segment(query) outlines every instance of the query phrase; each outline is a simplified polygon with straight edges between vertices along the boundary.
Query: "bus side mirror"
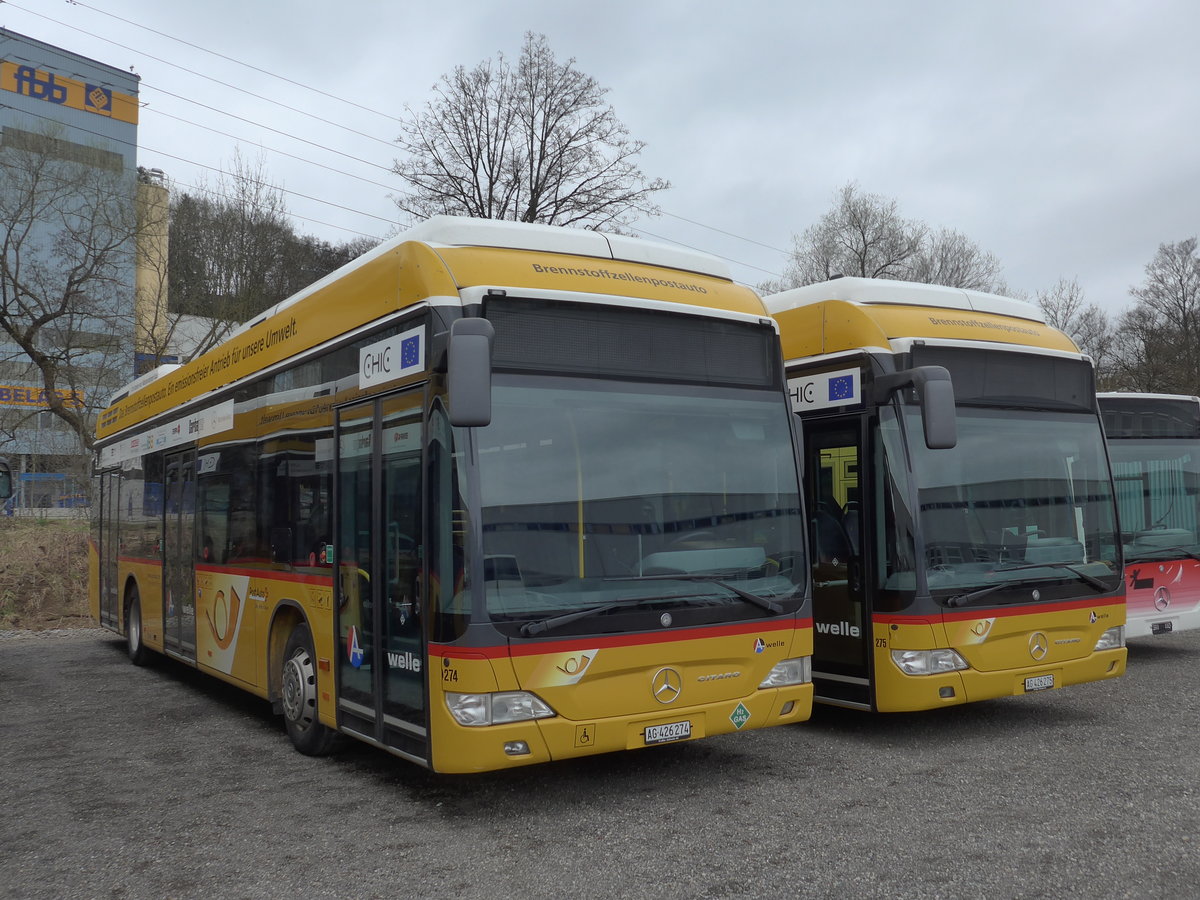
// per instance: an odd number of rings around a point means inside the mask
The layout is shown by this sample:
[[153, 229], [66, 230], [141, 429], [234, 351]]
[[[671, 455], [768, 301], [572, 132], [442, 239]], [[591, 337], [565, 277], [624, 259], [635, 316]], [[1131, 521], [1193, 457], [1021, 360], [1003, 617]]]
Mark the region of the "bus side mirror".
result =
[[0, 500], [6, 500], [13, 495], [13, 485], [11, 468], [7, 460], [0, 459]]
[[878, 377], [874, 381], [875, 398], [877, 403], [885, 402], [897, 390], [912, 385], [917, 391], [922, 414], [925, 443], [929, 449], [952, 449], [957, 445], [956, 417], [953, 384], [949, 372], [942, 366], [922, 366]]
[[490, 424], [492, 415], [491, 389], [492, 347], [495, 329], [488, 320], [480, 318], [456, 319], [451, 326], [448, 353], [449, 420], [453, 426], [480, 427]]

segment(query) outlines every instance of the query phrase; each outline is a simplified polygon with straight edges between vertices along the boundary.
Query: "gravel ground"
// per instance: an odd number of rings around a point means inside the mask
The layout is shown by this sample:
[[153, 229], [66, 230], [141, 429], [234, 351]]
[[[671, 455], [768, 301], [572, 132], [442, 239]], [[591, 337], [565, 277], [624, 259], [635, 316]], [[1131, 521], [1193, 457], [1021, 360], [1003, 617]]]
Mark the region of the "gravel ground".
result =
[[440, 777], [355, 743], [336, 758], [312, 759], [295, 754], [267, 704], [165, 659], [141, 670], [128, 664], [121, 639], [102, 630], [0, 634], [0, 897], [24, 898], [531, 897], [687, 897], [1174, 898], [1200, 895], [1200, 698], [1200, 631], [1133, 643], [1127, 675], [1121, 680], [916, 715], [876, 716], [820, 707], [810, 723], [482, 776]]

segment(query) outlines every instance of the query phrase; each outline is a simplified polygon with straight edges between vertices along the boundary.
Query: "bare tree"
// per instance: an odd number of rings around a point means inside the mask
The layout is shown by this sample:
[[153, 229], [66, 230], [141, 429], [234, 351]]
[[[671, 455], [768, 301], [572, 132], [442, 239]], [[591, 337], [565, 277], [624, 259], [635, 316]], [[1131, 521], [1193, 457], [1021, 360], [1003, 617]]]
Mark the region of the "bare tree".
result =
[[1002, 266], [995, 255], [982, 249], [960, 232], [941, 227], [935, 232], [928, 232], [916, 254], [908, 261], [906, 279], [918, 282], [957, 287], [965, 289], [1005, 294], [1008, 290], [1002, 275]]
[[181, 347], [189, 359], [219, 344], [234, 327], [312, 283], [376, 245], [373, 239], [358, 239], [337, 245], [296, 233], [287, 212], [282, 189], [271, 181], [261, 157], [248, 163], [236, 150], [231, 164], [212, 187], [202, 183], [193, 193], [172, 191], [170, 209], [169, 300], [164, 346]]
[[195, 194], [175, 194], [171, 203], [170, 278], [170, 306], [173, 312], [205, 319], [210, 324], [193, 353], [202, 353], [218, 342], [227, 331], [286, 296], [274, 282], [292, 233], [281, 188], [270, 182], [261, 155], [256, 162], [246, 161], [236, 149], [228, 172], [222, 171], [213, 187], [202, 181]]
[[1093, 359], [1096, 367], [1099, 386], [1103, 389], [1113, 386], [1114, 369], [1115, 330], [1106, 313], [1097, 303], [1087, 303], [1083, 289], [1076, 278], [1062, 277], [1049, 290], [1037, 292], [1037, 303], [1045, 315], [1048, 323], [1068, 334], [1079, 348]]
[[1160, 245], [1153, 259], [1146, 267], [1146, 279], [1140, 287], [1130, 288], [1136, 304], [1122, 316], [1118, 329], [1119, 352], [1117, 361], [1124, 389], [1200, 395], [1200, 261], [1197, 238], [1192, 237], [1182, 241]]
[[8, 386], [35, 385], [34, 394], [21, 394], [25, 404], [4, 408], [3, 425], [10, 436], [37, 428], [38, 442], [48, 454], [69, 454], [92, 448], [94, 416], [115, 388], [132, 376], [132, 279], [137, 227], [134, 175], [122, 166], [119, 157], [63, 140], [59, 129], [51, 128], [37, 134], [7, 129], [0, 155], [0, 333], [4, 339], [1, 382]]
[[468, 71], [460, 65], [434, 85], [434, 98], [419, 112], [409, 108], [396, 142], [405, 154], [392, 169], [408, 186], [395, 200], [399, 208], [417, 221], [440, 213], [621, 231], [643, 214], [657, 214], [650, 195], [670, 187], [663, 179], [648, 180], [634, 161], [646, 144], [632, 138], [604, 99], [607, 90], [576, 68], [574, 58], [559, 63], [544, 36], [527, 32], [515, 68], [502, 53]]
[[997, 292], [1006, 291], [998, 258], [984, 251], [959, 232], [943, 228], [933, 232], [924, 222], [903, 218], [896, 200], [864, 192], [852, 181], [835, 193], [833, 207], [815, 224], [793, 239], [794, 247], [781, 280], [760, 284], [759, 291], [770, 292], [820, 282], [838, 275], [906, 280]]
[[1163, 348], [1171, 345], [1172, 333], [1145, 307], [1138, 305], [1123, 312], [1117, 322], [1111, 375], [1106, 384], [1106, 389], [1158, 393], [1194, 393], [1182, 390], [1177, 386], [1175, 362]]

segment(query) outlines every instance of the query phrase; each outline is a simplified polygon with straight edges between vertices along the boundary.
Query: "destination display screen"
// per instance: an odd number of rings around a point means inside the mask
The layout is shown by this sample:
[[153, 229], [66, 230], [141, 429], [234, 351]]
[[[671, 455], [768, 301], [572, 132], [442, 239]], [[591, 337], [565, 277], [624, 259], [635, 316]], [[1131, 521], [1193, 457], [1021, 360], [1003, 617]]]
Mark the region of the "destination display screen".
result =
[[656, 310], [629, 309], [506, 298], [488, 299], [483, 312], [495, 328], [493, 363], [496, 369], [570, 372], [575, 374], [714, 385], [772, 387], [780, 376], [774, 331], [760, 324], [673, 314]]
[[1038, 354], [988, 350], [981, 348], [925, 347], [913, 347], [913, 365], [943, 365], [951, 374], [956, 404], [1013, 406], [1094, 410], [1096, 406], [1094, 370], [1086, 360]]
[[1134, 438], [1200, 438], [1200, 402], [1193, 398], [1148, 397], [1139, 395], [1116, 397], [1100, 397], [1100, 405], [1106, 436], [1111, 439]]

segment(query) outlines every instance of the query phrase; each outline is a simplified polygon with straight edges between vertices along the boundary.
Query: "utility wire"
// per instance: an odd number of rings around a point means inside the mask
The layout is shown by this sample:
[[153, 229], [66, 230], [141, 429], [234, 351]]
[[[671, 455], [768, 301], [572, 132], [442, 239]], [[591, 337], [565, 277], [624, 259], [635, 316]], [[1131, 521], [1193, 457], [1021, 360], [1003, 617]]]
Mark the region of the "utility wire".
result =
[[358, 109], [369, 112], [402, 124], [403, 120], [394, 116], [286, 77], [183, 39], [149, 27], [142, 23], [127, 19], [77, 0], [65, 0], [69, 5], [78, 6], [142, 29], [159, 36], [193, 48], [300, 88], [311, 91], [325, 97]]
[[[339, 151], [318, 143], [237, 115], [148, 84], [143, 84], [143, 86], [175, 98], [232, 118], [247, 124], [253, 125], [282, 136], [287, 137], [308, 145], [384, 171], [391, 172], [391, 168]], [[191, 123], [205, 128], [209, 127]], [[154, 111], [152, 105], [150, 109]]]
[[[328, 125], [346, 130], [352, 134], [392, 146], [390, 142], [339, 124], [197, 71], [84, 30], [49, 16], [35, 12], [8, 0], [0, 0], [0, 4], [6, 3], [14, 8], [129, 51], [141, 54], [149, 58], [290, 111], [302, 114]], [[69, 5], [78, 6], [138, 27], [250, 69], [347, 104], [398, 121], [402, 121], [381, 112], [276, 74], [185, 40], [167, 34], [75, 0], [66, 0]], [[334, 149], [327, 146], [199, 102], [192, 99], [143, 82], [143, 87], [261, 128], [308, 145], [387, 172], [393, 169]], [[641, 207], [634, 207], [645, 215], [662, 215], [779, 253], [788, 253], [780, 248], [662, 210], [656, 213]], [[771, 270], [695, 247], [680, 241], [639, 229], [651, 237], [701, 252], [706, 252], [741, 266], [754, 269], [775, 277], [780, 276]], [[343, 172], [313, 160], [309, 160], [275, 148], [265, 148], [272, 152], [374, 185], [385, 188], [389, 187], [373, 180]], [[284, 188], [277, 188], [282, 192], [315, 202], [396, 224], [391, 220]], [[218, 168], [143, 145], [142, 149], [226, 175], [230, 175]], [[226, 132], [160, 111], [151, 105], [151, 111], [236, 140], [245, 140]], [[366, 236], [361, 232], [296, 215], [300, 219]]]
[[[302, 115], [331, 126], [342, 129], [357, 136], [392, 146], [391, 142], [332, 121], [305, 110], [290, 106], [278, 100], [272, 99], [181, 65], [85, 30], [47, 15], [30, 10], [9, 0], [0, 0], [0, 2], [22, 11], [137, 54], [208, 80], [225, 87]], [[83, 5], [69, 0], [70, 5]]]
[[[302, 83], [203, 46], [106, 11], [79, 0], [66, 0], [67, 3], [142, 29], [159, 36], [333, 100], [402, 124], [404, 120], [378, 110], [330, 93], [314, 86]], [[392, 147], [392, 143], [279, 102], [180, 65], [143, 52], [28, 9], [9, 0], [0, 0], [15, 8], [43, 18], [135, 53], [142, 53], [147, 57], [280, 107], [309, 116], [325, 123]], [[786, 256], [791, 252], [772, 245], [669, 212], [660, 210], [658, 214], [718, 233], [730, 238], [752, 244]], [[268, 129], [277, 133], [391, 172], [389, 167], [380, 166], [276, 129]], [[196, 102], [160, 89], [156, 90], [189, 102]], [[202, 104], [196, 104], [212, 111], [232, 115]], [[259, 123], [233, 116], [251, 124]]]
[[[220, 168], [130, 141], [118, 138], [76, 125], [72, 126], [73, 130], [92, 135], [117, 144], [123, 144], [132, 148], [136, 151], [141, 150], [174, 159], [233, 179], [237, 176]], [[272, 188], [282, 193], [375, 219], [393, 226], [397, 224], [395, 220], [373, 214], [278, 186], [272, 184]], [[21, 113], [51, 123], [58, 124], [58, 120], [41, 114], [25, 110], [15, 110]], [[356, 230], [314, 220], [310, 220], [364, 236], [372, 237]], [[306, 218], [289, 212], [288, 215], [298, 218]]]
[[168, 113], [164, 112], [160, 109], [154, 109], [153, 114], [163, 116], [234, 140], [240, 143], [254, 144], [272, 152], [306, 164], [316, 166], [339, 175], [352, 178], [388, 190], [393, 190], [394, 186], [385, 184], [331, 167], [322, 163], [275, 148], [266, 146], [239, 136]]

